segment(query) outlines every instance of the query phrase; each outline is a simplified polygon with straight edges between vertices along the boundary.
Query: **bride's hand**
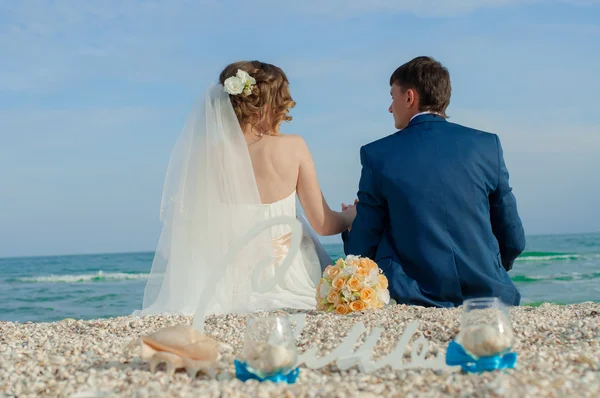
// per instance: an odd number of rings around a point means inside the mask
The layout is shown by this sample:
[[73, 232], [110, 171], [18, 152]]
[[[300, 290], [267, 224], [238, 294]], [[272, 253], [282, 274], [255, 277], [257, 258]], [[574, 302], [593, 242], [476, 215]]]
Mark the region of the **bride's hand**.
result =
[[350, 232], [352, 224], [356, 216], [356, 206], [354, 205], [348, 205], [342, 204], [342, 213], [345, 217], [348, 223], [348, 229]]
[[[351, 205], [347, 205], [344, 203], [342, 203], [342, 211], [345, 211], [349, 206], [353, 206]], [[358, 199], [355, 199], [354, 204], [354, 206], [356, 206], [358, 202]]]

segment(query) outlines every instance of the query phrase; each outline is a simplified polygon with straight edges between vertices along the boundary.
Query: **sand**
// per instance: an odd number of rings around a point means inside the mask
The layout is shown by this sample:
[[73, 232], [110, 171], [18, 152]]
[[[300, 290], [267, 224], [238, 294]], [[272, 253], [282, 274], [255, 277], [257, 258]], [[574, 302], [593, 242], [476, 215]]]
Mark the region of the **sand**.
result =
[[[485, 397], [600, 397], [600, 303], [584, 303], [570, 306], [544, 305], [537, 307], [517, 307], [510, 310], [517, 341], [513, 349], [519, 354], [518, 366], [513, 369], [476, 375], [454, 370], [448, 371], [416, 369], [396, 370], [387, 367], [370, 374], [360, 373], [356, 367], [342, 372], [334, 365], [314, 370], [303, 367], [297, 383], [293, 385], [251, 382], [243, 383], [233, 378], [233, 361], [242, 351], [246, 315], [210, 316], [206, 322], [206, 332], [214, 338], [230, 346], [233, 350], [224, 350], [217, 381], [200, 374], [192, 380], [184, 371], [170, 376], [163, 371], [151, 373], [147, 364], [139, 359], [139, 347], [126, 351], [125, 346], [138, 337], [164, 327], [182, 323], [191, 324], [191, 317], [180, 316], [126, 317], [86, 321], [68, 320], [52, 323], [21, 323], [0, 322], [0, 396], [39, 397], [271, 397], [417, 397], [462, 396]], [[407, 324], [415, 319], [421, 321], [416, 337], [425, 336], [429, 341], [430, 357], [444, 350], [459, 329], [461, 309], [436, 309], [395, 305], [384, 309], [345, 317], [308, 311], [306, 327], [298, 340], [299, 353], [316, 344], [323, 354], [331, 352], [356, 322], [364, 323], [368, 331], [377, 326], [386, 328], [374, 351], [376, 358], [391, 352]]]

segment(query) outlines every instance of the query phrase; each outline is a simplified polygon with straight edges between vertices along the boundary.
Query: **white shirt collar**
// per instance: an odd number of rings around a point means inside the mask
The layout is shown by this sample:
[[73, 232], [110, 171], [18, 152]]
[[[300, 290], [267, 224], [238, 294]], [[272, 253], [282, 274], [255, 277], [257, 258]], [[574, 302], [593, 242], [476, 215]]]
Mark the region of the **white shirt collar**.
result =
[[428, 114], [437, 114], [436, 112], [428, 111], [423, 111], [425, 112], [421, 112], [416, 114], [411, 118], [409, 122], [413, 120], [415, 118], [421, 115]]

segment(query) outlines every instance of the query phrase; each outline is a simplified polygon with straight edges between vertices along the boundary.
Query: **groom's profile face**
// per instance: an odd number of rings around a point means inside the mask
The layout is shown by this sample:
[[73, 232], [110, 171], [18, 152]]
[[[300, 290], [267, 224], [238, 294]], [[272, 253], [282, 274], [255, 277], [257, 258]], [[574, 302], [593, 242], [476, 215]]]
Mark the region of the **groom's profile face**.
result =
[[411, 109], [414, 103], [413, 90], [410, 89], [403, 91], [401, 87], [394, 83], [391, 87], [390, 93], [392, 98], [392, 102], [389, 108], [389, 112], [393, 114], [395, 126], [398, 129], [402, 129], [407, 126], [412, 116]]

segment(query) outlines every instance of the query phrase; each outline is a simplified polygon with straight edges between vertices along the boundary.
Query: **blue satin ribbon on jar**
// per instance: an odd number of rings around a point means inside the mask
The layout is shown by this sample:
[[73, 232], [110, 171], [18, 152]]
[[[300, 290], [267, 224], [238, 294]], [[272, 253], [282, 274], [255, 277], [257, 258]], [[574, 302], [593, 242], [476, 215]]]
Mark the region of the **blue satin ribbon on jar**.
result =
[[275, 383], [279, 383], [284, 382], [290, 384], [294, 384], [299, 376], [300, 371], [299, 367], [294, 369], [287, 373], [279, 372], [275, 374], [266, 377], [262, 377], [252, 372], [246, 362], [242, 362], [237, 360], [234, 360], [235, 367], [236, 371], [236, 377], [240, 380], [244, 382], [248, 380], [257, 380], [261, 382], [266, 381], [270, 381]]
[[450, 366], [461, 366], [462, 370], [467, 373], [481, 373], [486, 371], [490, 371], [509, 368], [514, 368], [517, 362], [517, 353], [513, 352], [510, 352], [498, 355], [475, 358], [467, 353], [465, 349], [460, 344], [455, 341], [450, 341], [446, 354], [446, 364]]

